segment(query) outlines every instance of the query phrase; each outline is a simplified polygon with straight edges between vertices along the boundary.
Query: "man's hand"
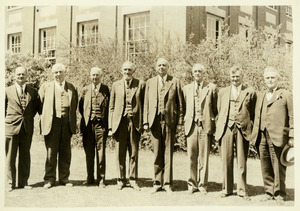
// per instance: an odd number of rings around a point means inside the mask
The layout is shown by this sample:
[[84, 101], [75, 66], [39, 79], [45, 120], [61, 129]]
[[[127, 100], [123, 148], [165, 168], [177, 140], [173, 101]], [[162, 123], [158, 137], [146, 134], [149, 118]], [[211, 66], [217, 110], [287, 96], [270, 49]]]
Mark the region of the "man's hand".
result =
[[181, 132], [183, 127], [181, 126], [183, 125], [177, 125], [176, 128], [176, 133]]
[[143, 129], [145, 130], [143, 131], [149, 132], [149, 125], [148, 124], [144, 124]]
[[109, 136], [111, 137], [112, 135], [112, 130], [110, 129], [109, 128], [108, 135]]
[[289, 146], [294, 147], [294, 138], [292, 137], [290, 137], [288, 143]]

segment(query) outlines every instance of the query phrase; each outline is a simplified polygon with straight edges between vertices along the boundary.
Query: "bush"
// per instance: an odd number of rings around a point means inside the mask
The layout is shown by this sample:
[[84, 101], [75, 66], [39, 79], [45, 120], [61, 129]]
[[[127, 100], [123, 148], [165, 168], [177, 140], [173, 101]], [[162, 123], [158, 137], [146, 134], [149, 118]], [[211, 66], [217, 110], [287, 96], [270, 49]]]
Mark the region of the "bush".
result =
[[[222, 87], [230, 85], [229, 74], [229, 70], [232, 66], [237, 64], [243, 67], [245, 72], [244, 79], [244, 83], [253, 87], [258, 91], [264, 90], [263, 71], [266, 66], [273, 66], [279, 70], [282, 78], [282, 87], [292, 91], [292, 49], [288, 49], [284, 46], [277, 43], [281, 35], [279, 26], [277, 35], [270, 35], [262, 29], [249, 29], [248, 37], [241, 35], [230, 35], [227, 24], [222, 24], [222, 30], [218, 40], [204, 40], [199, 44], [193, 44], [193, 35], [191, 35], [188, 42], [183, 42], [178, 39], [171, 38], [168, 34], [162, 39], [158, 39], [154, 37], [148, 39], [148, 51], [144, 54], [137, 55], [134, 60], [136, 67], [135, 77], [146, 80], [156, 75], [155, 70], [155, 62], [160, 56], [165, 58], [170, 62], [170, 67], [168, 73], [180, 79], [183, 86], [193, 81], [191, 73], [192, 66], [196, 63], [201, 63], [206, 67], [205, 80], [215, 83], [218, 87]], [[69, 49], [70, 54], [65, 54], [66, 60], [70, 62], [66, 64], [68, 69], [67, 78], [71, 82], [77, 87], [80, 95], [83, 87], [90, 83], [89, 75], [91, 67], [98, 66], [104, 70], [103, 82], [111, 87], [112, 83], [122, 77], [120, 70], [123, 62], [127, 60], [124, 48], [124, 44], [112, 39], [100, 39], [98, 46], [77, 47], [65, 42], [67, 46], [60, 46], [60, 48]], [[24, 63], [30, 67], [30, 81], [36, 88], [48, 75], [44, 72], [49, 68], [49, 64], [39, 57], [35, 58], [29, 55], [9, 55], [6, 60], [6, 85], [10, 84], [12, 80], [11, 70], [19, 63]], [[176, 134], [175, 149], [186, 151], [186, 140], [182, 131]], [[146, 133], [141, 136], [140, 148], [151, 149], [151, 143], [149, 138], [149, 134]], [[72, 143], [76, 146], [81, 146], [81, 136], [77, 134], [73, 136]], [[211, 152], [218, 153], [218, 143], [213, 140], [212, 145]], [[110, 139], [106, 142], [109, 148], [114, 148], [114, 140]], [[250, 156], [255, 156], [255, 151], [251, 146], [250, 151]], [[80, 117], [78, 112], [78, 125]]]

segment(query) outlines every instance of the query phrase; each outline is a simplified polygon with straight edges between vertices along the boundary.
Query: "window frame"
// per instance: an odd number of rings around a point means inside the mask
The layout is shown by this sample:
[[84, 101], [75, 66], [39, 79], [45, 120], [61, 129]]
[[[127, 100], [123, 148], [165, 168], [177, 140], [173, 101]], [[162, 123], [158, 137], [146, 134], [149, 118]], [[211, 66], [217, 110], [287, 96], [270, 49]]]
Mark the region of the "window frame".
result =
[[[93, 46], [97, 46], [99, 42], [99, 23], [98, 19], [93, 19], [95, 20], [91, 20], [80, 22], [78, 22], [78, 46], [81, 47]], [[84, 26], [84, 30], [86, 27], [88, 33], [81, 34], [83, 33], [82, 29]], [[92, 40], [94, 41], [93, 43], [89, 41]], [[93, 28], [93, 27], [95, 26], [95, 32]], [[85, 43], [82, 42], [84, 39]], [[90, 32], [92, 29], [92, 33]], [[90, 40], [88, 41], [86, 40]]]
[[[15, 54], [17, 54], [21, 53], [22, 43], [22, 32], [20, 32], [16, 33], [8, 34], [8, 50]], [[16, 40], [20, 42], [16, 43], [14, 43], [12, 42]], [[19, 37], [18, 38], [18, 39], [15, 38]]]
[[[221, 33], [221, 21], [223, 20], [222, 17], [217, 16], [212, 14], [207, 13], [206, 28], [206, 39], [215, 40], [216, 42], [219, 38]], [[209, 22], [213, 23], [214, 20], [215, 24], [209, 24]], [[209, 26], [214, 26], [214, 30], [213, 27], [209, 28]], [[211, 18], [211, 22], [210, 20]]]
[[290, 6], [286, 6], [286, 14], [288, 17], [292, 17], [292, 7]]
[[[149, 40], [150, 26], [150, 11], [145, 11], [143, 12], [142, 12], [130, 14], [125, 15], [125, 42], [126, 56], [127, 60], [134, 60], [135, 57], [142, 54], [146, 54], [147, 53], [149, 49], [148, 44], [149, 46], [148, 38]], [[134, 25], [138, 23], [138, 26]], [[143, 33], [140, 32], [143, 30]], [[137, 38], [135, 37], [138, 36]]]
[[[55, 63], [56, 61], [56, 28], [55, 26], [53, 27], [49, 27], [40, 29], [40, 53], [44, 54], [45, 57], [44, 58], [52, 63]], [[47, 35], [47, 34], [51, 34], [48, 36]], [[46, 36], [44, 36], [45, 34], [46, 32]]]

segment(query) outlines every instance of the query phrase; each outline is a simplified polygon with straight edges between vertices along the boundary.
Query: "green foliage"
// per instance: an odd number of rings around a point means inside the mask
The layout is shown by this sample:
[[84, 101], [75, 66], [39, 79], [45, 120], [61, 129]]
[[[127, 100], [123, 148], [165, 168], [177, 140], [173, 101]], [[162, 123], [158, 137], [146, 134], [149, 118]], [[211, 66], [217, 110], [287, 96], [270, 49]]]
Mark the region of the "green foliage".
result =
[[28, 72], [28, 79], [27, 77], [28, 84], [30, 84], [37, 89], [40, 87], [41, 81], [43, 81], [45, 77], [45, 72], [47, 72], [51, 65], [51, 63], [46, 60], [42, 57], [40, 56], [34, 57], [33, 55], [29, 54], [13, 54], [7, 53], [5, 59], [5, 64], [6, 68], [5, 77], [5, 82], [6, 86], [11, 86], [14, 82], [14, 72], [16, 67], [22, 66], [26, 68]]
[[[190, 35], [190, 40], [186, 42], [175, 38], [169, 34], [165, 34], [163, 38], [149, 37], [147, 44], [147, 52], [139, 54], [133, 59], [136, 67], [135, 77], [145, 81], [150, 78], [156, 75], [155, 70], [155, 63], [158, 58], [163, 57], [169, 61], [170, 67], [168, 73], [180, 79], [183, 86], [193, 81], [191, 73], [192, 66], [196, 63], [202, 63], [206, 68], [205, 79], [209, 82], [215, 83], [218, 87], [222, 87], [230, 85], [229, 74], [229, 69], [234, 65], [238, 65], [242, 67], [244, 71], [244, 83], [253, 87], [258, 91], [264, 90], [263, 71], [266, 66], [272, 66], [280, 71], [282, 87], [292, 91], [292, 49], [288, 49], [283, 45], [279, 45], [280, 33], [280, 27], [276, 30], [279, 32], [273, 36], [261, 29], [248, 28], [248, 38], [244, 35], [238, 34], [230, 35], [228, 27], [224, 21], [218, 40], [213, 40], [209, 39], [203, 40], [197, 45], [193, 44], [193, 34]], [[123, 62], [127, 60], [125, 49], [125, 44], [113, 39], [103, 39], [99, 38], [99, 44], [85, 47], [73, 46], [66, 41], [64, 46], [60, 44], [59, 48], [69, 50], [69, 54], [64, 55], [66, 60], [69, 61], [66, 65], [68, 69], [67, 78], [71, 82], [77, 87], [80, 96], [83, 87], [90, 83], [89, 75], [91, 67], [98, 66], [102, 69], [104, 73], [102, 81], [110, 87], [113, 82], [121, 78], [121, 67]], [[40, 56], [36, 58], [30, 55], [10, 55], [6, 57], [6, 85], [12, 84], [13, 72], [14, 68], [19, 65], [25, 65], [30, 74], [29, 82], [38, 88], [41, 82], [49, 77], [49, 71], [45, 71], [52, 65], [44, 61]], [[186, 140], [183, 132], [179, 132], [176, 136], [176, 141], [175, 146], [177, 150], [186, 150]], [[141, 136], [140, 148], [151, 149], [151, 142], [148, 134], [146, 133]], [[72, 145], [81, 146], [81, 136], [77, 134], [72, 137]], [[218, 153], [218, 143], [214, 141], [212, 143], [211, 152]], [[107, 144], [108, 148], [114, 148], [114, 139], [108, 139]], [[250, 156], [255, 156], [255, 151], [251, 146], [250, 151]], [[78, 123], [79, 125], [80, 116], [78, 112]]]

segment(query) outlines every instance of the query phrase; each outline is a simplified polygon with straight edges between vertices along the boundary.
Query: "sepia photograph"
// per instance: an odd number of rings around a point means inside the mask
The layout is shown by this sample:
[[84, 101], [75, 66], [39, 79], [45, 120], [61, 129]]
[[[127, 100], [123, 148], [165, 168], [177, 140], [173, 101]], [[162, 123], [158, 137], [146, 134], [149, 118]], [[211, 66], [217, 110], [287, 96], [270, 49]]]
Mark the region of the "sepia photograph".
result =
[[2, 43], [1, 65], [5, 70], [1, 74], [2, 88], [1, 103], [2, 161], [1, 185], [2, 189], [1, 210], [31, 208], [103, 208], [196, 209], [200, 207], [251, 207], [287, 209], [295, 209], [298, 205], [296, 198], [297, 170], [294, 155], [294, 131], [297, 83], [295, 70], [297, 35], [299, 4], [295, 1], [266, 0], [262, 1], [127, 1], [5, 1], [1, 3]]

